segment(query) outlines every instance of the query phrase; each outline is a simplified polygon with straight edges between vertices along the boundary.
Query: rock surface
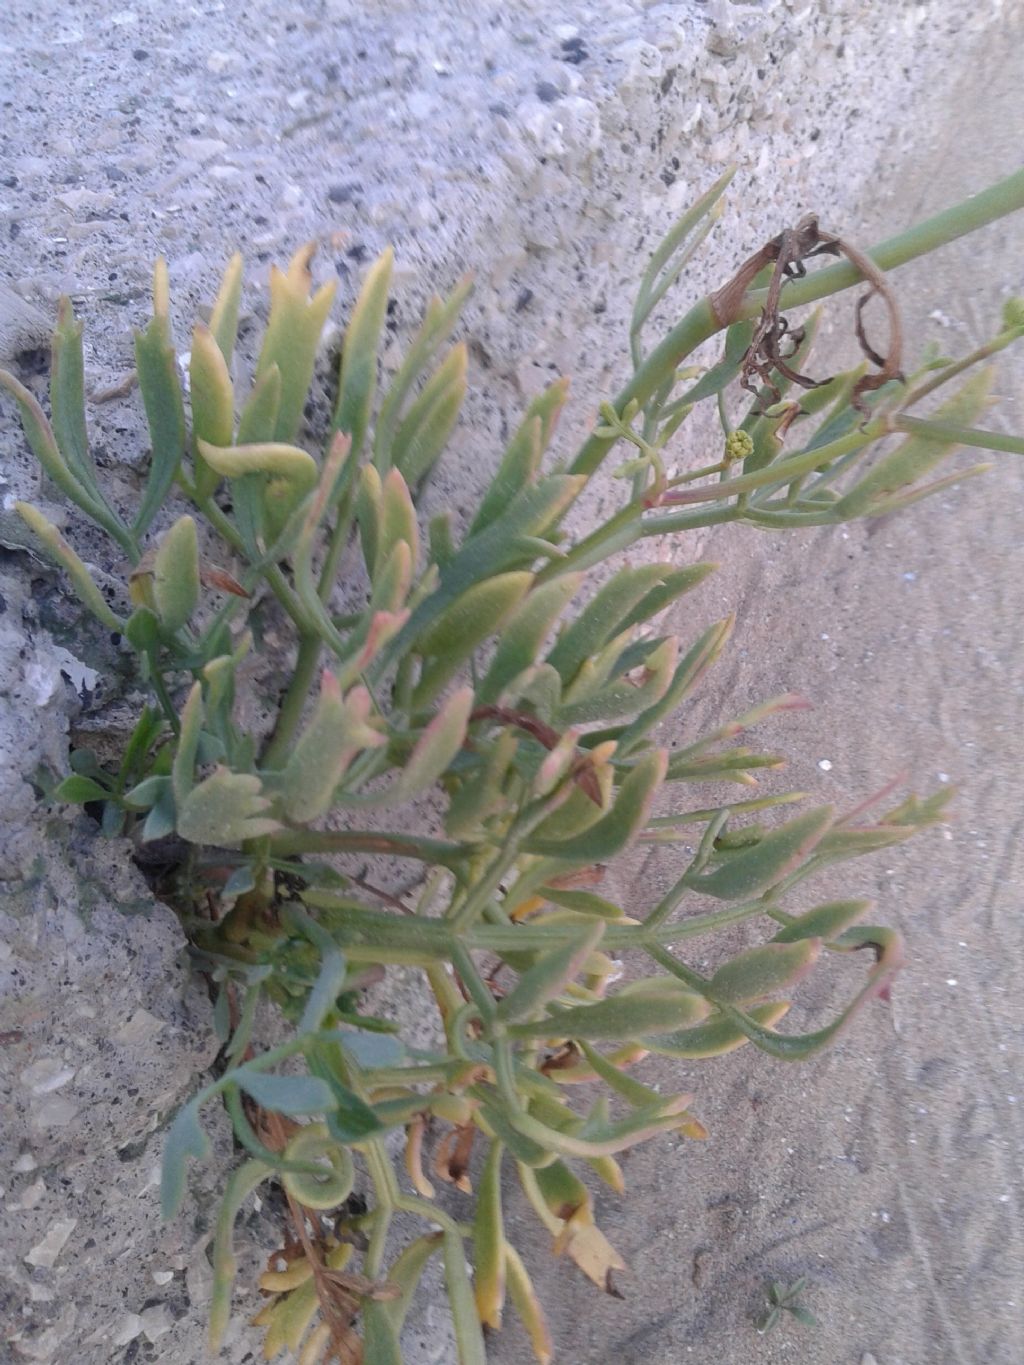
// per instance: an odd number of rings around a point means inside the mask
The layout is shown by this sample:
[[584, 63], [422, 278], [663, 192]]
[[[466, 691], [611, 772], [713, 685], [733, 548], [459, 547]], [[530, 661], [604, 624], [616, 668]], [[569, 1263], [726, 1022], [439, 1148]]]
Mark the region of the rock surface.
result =
[[[966, 65], [965, 52], [1014, 51], [1002, 7], [870, 2], [168, 5], [160, 0], [57, 7], [8, 0], [0, 85], [11, 92], [0, 137], [0, 278], [26, 306], [48, 314], [62, 291], [86, 322], [90, 382], [97, 390], [123, 378], [132, 365], [130, 329], [144, 319], [151, 259], [164, 253], [184, 350], [185, 321], [212, 295], [220, 266], [240, 246], [251, 264], [248, 305], [264, 313], [266, 267], [312, 237], [320, 246], [315, 269], [352, 299], [366, 264], [389, 241], [398, 246], [397, 305], [390, 323], [397, 339], [408, 334], [427, 295], [471, 267], [478, 278], [464, 333], [470, 341], [472, 400], [433, 498], [457, 508], [468, 503], [523, 402], [556, 372], [573, 375], [574, 399], [561, 428], [568, 442], [586, 428], [595, 400], [618, 387], [627, 317], [646, 253], [672, 219], [731, 159], [741, 166], [727, 226], [701, 257], [694, 292], [720, 282], [742, 256], [805, 210], [816, 207], [831, 225], [882, 235], [1012, 168], [1011, 156], [976, 138], [984, 174], [962, 161], [955, 190], [903, 178], [926, 140], [921, 119], [949, 129], [950, 72]], [[180, 962], [181, 937], [171, 913], [149, 899], [120, 846], [95, 843], [87, 824], [34, 811], [37, 767], [60, 772], [68, 719], [117, 663], [108, 641], [77, 641], [53, 579], [1, 520], [0, 877], [3, 881], [0, 1204], [1, 1341], [11, 1360], [45, 1365], [201, 1360], [209, 1270], [205, 1257], [216, 1165], [199, 1174], [190, 1202], [176, 1224], [162, 1226], [155, 1211], [160, 1130], [213, 1052], [206, 999]], [[944, 1042], [899, 1054], [922, 1068], [910, 1089], [868, 1048], [900, 1051], [887, 1034], [795, 1080], [739, 1064], [709, 1093], [722, 1132], [708, 1156], [645, 1155], [630, 1171], [633, 1202], [604, 1210], [635, 1271], [627, 1307], [579, 1296], [567, 1269], [548, 1278], [557, 1339], [567, 1365], [798, 1358], [807, 1365], [859, 1358], [869, 1348], [883, 1365], [971, 1360], [965, 1301], [952, 1313], [940, 1307], [958, 1285], [953, 1267], [926, 1254], [930, 1242], [956, 1261], [958, 1220], [968, 1219], [974, 1280], [988, 1268], [1005, 1287], [1020, 1268], [1020, 1239], [995, 1221], [971, 1221], [962, 1198], [926, 1210], [919, 1186], [856, 1184], [852, 1172], [898, 1161], [926, 1180], [923, 1159], [954, 1176], [961, 1130], [979, 1152], [1004, 1152], [1013, 1090], [983, 1066], [983, 1095], [964, 1080], [964, 1054], [944, 1031], [945, 1009], [923, 1009]], [[852, 630], [831, 661], [807, 652], [798, 661], [812, 676], [856, 661], [884, 701], [895, 657], [906, 659], [915, 616], [893, 601], [896, 562], [858, 529], [852, 550], [873, 546], [857, 592], [874, 591], [866, 629]], [[757, 1343], [746, 1321], [764, 1267], [820, 1258], [833, 1312], [822, 1335]], [[790, 615], [754, 623], [731, 681], [732, 702], [786, 688]], [[128, 400], [89, 408], [100, 464], [128, 495], [143, 449], [137, 405]], [[763, 556], [831, 556], [827, 610], [802, 582], [776, 578], [797, 597], [810, 638], [833, 630], [835, 611], [858, 612], [837, 548], [772, 541]], [[877, 742], [845, 767], [830, 741], [841, 720], [859, 735], [866, 717], [835, 709], [858, 705], [841, 691], [814, 735], [844, 793], [862, 796], [893, 755]], [[876, 726], [907, 726], [912, 753], [954, 750], [957, 730], [940, 674], [926, 703], [942, 713], [938, 736], [877, 705]], [[728, 540], [722, 608], [751, 601], [763, 571], [760, 546]], [[37, 315], [0, 300], [5, 355], [36, 384]], [[14, 425], [0, 430], [1, 493], [47, 499]], [[994, 1289], [984, 1302], [986, 1363], [1016, 1359], [1009, 1295]], [[413, 1324], [409, 1362], [454, 1360], [436, 1308]], [[726, 1113], [772, 1095], [761, 1142], [730, 1139]], [[836, 1125], [850, 1073], [884, 1075], [859, 1089], [847, 1141], [815, 1148]], [[921, 932], [926, 905], [912, 899], [929, 863], [896, 863], [908, 924]], [[971, 688], [999, 682], [1006, 661], [976, 636]], [[895, 1144], [896, 1096], [941, 1118], [904, 1125], [918, 1152]], [[997, 1201], [1006, 1155], [971, 1167], [980, 1197]], [[257, 1208], [243, 1219], [251, 1265], [274, 1228]], [[863, 655], [885, 626], [902, 619], [903, 654]], [[258, 1341], [242, 1317], [223, 1359], [255, 1359]], [[832, 1210], [823, 1165], [845, 1175], [846, 1210]], [[998, 1011], [984, 1046], [989, 1063], [1012, 1036]], [[525, 1360], [525, 1347], [513, 1334], [494, 1346], [494, 1360]], [[915, 1005], [947, 997], [931, 975], [913, 985]], [[97, 541], [70, 525], [77, 547], [105, 567]], [[986, 99], [983, 81], [960, 86], [965, 109]], [[857, 1279], [868, 1265], [872, 1300], [858, 1312]], [[897, 1321], [902, 1295], [919, 1305], [908, 1330]], [[935, 629], [941, 629], [942, 587], [930, 588]], [[810, 1132], [793, 1134], [793, 1111], [810, 1114]], [[969, 336], [970, 299], [952, 290]], [[929, 972], [955, 951], [934, 943]], [[1008, 696], [998, 724], [1020, 723]], [[755, 680], [759, 672], [786, 674], [779, 687]], [[834, 1253], [857, 1224], [846, 1260]], [[982, 840], [986, 812], [967, 820]]]

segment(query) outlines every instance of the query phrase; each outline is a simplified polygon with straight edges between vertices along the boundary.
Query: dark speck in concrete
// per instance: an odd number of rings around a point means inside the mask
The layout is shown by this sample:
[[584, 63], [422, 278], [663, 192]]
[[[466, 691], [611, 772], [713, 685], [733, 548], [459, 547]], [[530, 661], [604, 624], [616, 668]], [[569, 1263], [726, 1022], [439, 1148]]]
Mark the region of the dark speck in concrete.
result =
[[332, 203], [341, 204], [352, 202], [362, 191], [362, 183], [353, 181], [332, 185], [328, 191], [328, 198]]

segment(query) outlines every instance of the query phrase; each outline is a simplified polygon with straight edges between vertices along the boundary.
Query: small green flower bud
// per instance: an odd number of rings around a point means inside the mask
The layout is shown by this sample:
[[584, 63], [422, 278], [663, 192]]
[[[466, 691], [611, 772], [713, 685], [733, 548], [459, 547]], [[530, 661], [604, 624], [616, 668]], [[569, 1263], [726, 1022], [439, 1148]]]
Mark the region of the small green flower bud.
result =
[[726, 438], [725, 447], [725, 460], [730, 461], [745, 459], [753, 453], [753, 441], [747, 432], [737, 429]]

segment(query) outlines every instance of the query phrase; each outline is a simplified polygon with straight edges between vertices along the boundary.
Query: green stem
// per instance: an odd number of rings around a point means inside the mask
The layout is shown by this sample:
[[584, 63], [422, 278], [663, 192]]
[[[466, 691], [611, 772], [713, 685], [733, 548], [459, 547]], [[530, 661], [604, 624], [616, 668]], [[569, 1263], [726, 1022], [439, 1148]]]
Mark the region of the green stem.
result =
[[379, 1140], [371, 1140], [366, 1143], [362, 1150], [367, 1169], [373, 1182], [376, 1199], [374, 1226], [364, 1264], [364, 1271], [368, 1277], [376, 1279], [382, 1276], [384, 1254], [387, 1236], [395, 1208], [398, 1193], [390, 1163], [382, 1149]]
[[[298, 598], [286, 581], [278, 565], [262, 565], [261, 571], [272, 591], [282, 607], [302, 633], [312, 633], [312, 626]], [[197, 505], [210, 524], [235, 552], [247, 559], [247, 554], [244, 542], [236, 527], [211, 497], [197, 501]]]
[[286, 857], [304, 853], [319, 854], [346, 853], [374, 853], [414, 859], [449, 866], [456, 865], [477, 850], [459, 844], [389, 832], [349, 831], [309, 831], [300, 829], [272, 835], [270, 841], [270, 854], [276, 857]]
[[[882, 242], [866, 253], [884, 270], [892, 270], [1024, 207], [1024, 169], [965, 201], [938, 214], [906, 232]], [[694, 349], [724, 327], [715, 314], [709, 297], [703, 299], [667, 334], [612, 403], [619, 413], [634, 397], [643, 405], [670, 373], [677, 369]], [[845, 261], [788, 283], [782, 293], [782, 307], [792, 308], [822, 299], [857, 284], [863, 277], [856, 267]], [[570, 467], [570, 473], [590, 476], [598, 469], [617, 439], [591, 435], [582, 445]], [[758, 317], [766, 300], [767, 290], [751, 290], [737, 315], [728, 322]]]
[[146, 655], [149, 663], [150, 677], [150, 683], [173, 733], [176, 737], [180, 732], [180, 720], [167, 689], [162, 673], [159, 667], [155, 651], [148, 651]]
[[[233, 1033], [227, 1064], [228, 1071], [241, 1064], [250, 1041], [255, 1020], [256, 1009], [262, 994], [262, 988], [258, 982], [245, 990], [239, 1021]], [[227, 989], [227, 982], [222, 982], [221, 989]]]
[[393, 1217], [393, 1210], [378, 1203], [375, 1213], [373, 1227], [364, 1263], [364, 1272], [370, 1279], [382, 1279], [387, 1239]]
[[944, 367], [906, 395], [901, 405], [904, 410], [909, 408], [934, 391], [976, 364], [998, 353], [1020, 338], [1021, 333], [1017, 328], [1002, 333], [955, 362]]
[[[349, 901], [339, 901], [334, 893], [310, 889], [302, 894], [308, 905], [338, 910], [330, 925], [331, 935], [352, 961], [386, 961], [397, 952], [403, 961], [415, 958], [422, 963], [451, 960], [457, 943], [467, 948], [502, 955], [524, 951], [545, 951], [564, 946], [569, 929], [563, 925], [475, 925], [458, 933], [450, 920], [407, 918], [355, 906]], [[625, 951], [675, 943], [768, 913], [769, 905], [760, 899], [701, 915], [692, 915], [669, 924], [649, 925], [609, 924], [602, 939], [602, 950]]]
[[739, 475], [726, 481], [691, 490], [679, 495], [677, 501], [685, 506], [760, 490], [763, 497], [767, 496], [799, 475], [807, 474], [849, 453], [863, 448], [886, 434], [890, 428], [884, 419], [878, 419], [864, 429], [858, 428], [829, 443], [800, 451], [784, 459], [775, 461], [763, 469]]
[[733, 505], [721, 507], [707, 506], [699, 510], [673, 513], [650, 518], [642, 523], [641, 536], [646, 537], [694, 529], [741, 520], [742, 514], [739, 508]]
[[318, 588], [321, 601], [327, 602], [334, 585], [340, 558], [347, 543], [353, 520], [353, 503], [351, 495], [347, 495], [338, 510], [337, 519], [332, 529], [327, 551], [321, 571]]
[[300, 641], [294, 669], [287, 689], [279, 710], [273, 733], [261, 759], [261, 766], [273, 770], [283, 766], [306, 705], [309, 691], [315, 677], [321, 654], [321, 641], [317, 636], [302, 635]]
[[938, 441], [1024, 455], [1024, 438], [998, 432], [958, 426], [942, 422], [934, 422], [905, 415], [900, 413], [890, 419], [891, 426], [896, 430]]
[[651, 957], [685, 984], [703, 994], [707, 985], [707, 981], [680, 962], [675, 956], [662, 947], [654, 946], [649, 949]]
[[523, 812], [514, 820], [507, 833], [503, 843], [487, 872], [474, 883], [464, 902], [453, 909], [446, 919], [456, 933], [466, 930], [480, 916], [518, 856], [520, 844], [550, 812], [551, 801], [537, 803], [536, 808], [528, 812]]
[[643, 535], [641, 515], [644, 508], [643, 499], [629, 503], [606, 522], [584, 538], [560, 559], [549, 564], [537, 575], [536, 582], [541, 584], [565, 573], [585, 570], [608, 559], [611, 555], [625, 551]]
[[486, 983], [481, 976], [468, 950], [463, 944], [456, 942], [453, 947], [453, 965], [464, 985], [477, 1012], [486, 1025], [492, 1025], [495, 1017], [496, 1009], [494, 998]]

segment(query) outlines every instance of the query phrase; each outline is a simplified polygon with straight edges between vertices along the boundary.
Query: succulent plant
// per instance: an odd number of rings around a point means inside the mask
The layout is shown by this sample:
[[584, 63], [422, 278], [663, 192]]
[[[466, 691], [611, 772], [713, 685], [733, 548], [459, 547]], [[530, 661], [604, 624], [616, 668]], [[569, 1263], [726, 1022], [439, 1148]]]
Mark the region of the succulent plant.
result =
[[806, 1277], [801, 1277], [788, 1286], [780, 1282], [771, 1282], [766, 1289], [767, 1306], [764, 1312], [759, 1318], [756, 1325], [760, 1334], [764, 1335], [775, 1327], [785, 1312], [804, 1326], [814, 1327], [819, 1325], [818, 1320], [800, 1300], [807, 1285]]
[[[622, 1191], [618, 1153], [661, 1133], [707, 1136], [687, 1094], [663, 1095], [638, 1075], [643, 1056], [708, 1059], [749, 1043], [785, 1061], [823, 1048], [868, 999], [886, 994], [903, 955], [898, 934], [868, 922], [870, 902], [854, 897], [794, 910], [790, 893], [820, 870], [892, 844], [941, 819], [948, 791], [903, 801], [874, 818], [821, 806], [784, 816], [801, 792], [752, 795], [707, 808], [686, 800], [687, 783], [753, 784], [780, 757], [734, 742], [768, 715], [805, 704], [779, 696], [668, 751], [658, 736], [728, 644], [731, 617], [684, 643], [656, 621], [713, 568], [686, 561], [682, 531], [736, 520], [761, 528], [827, 525], [892, 511], [983, 467], [930, 476], [962, 444], [1023, 453], [1024, 441], [974, 427], [989, 394], [988, 357], [1024, 334], [1021, 306], [1012, 301], [991, 342], [957, 361], [932, 356], [905, 374], [897, 304], [883, 271], [1024, 205], [1024, 172], [864, 255], [808, 220], [771, 241], [648, 351], [649, 320], [720, 215], [725, 175], [668, 234], [643, 277], [629, 335], [633, 375], [568, 464], [544, 463], [567, 388], [560, 379], [532, 400], [471, 520], [457, 531], [443, 515], [421, 527], [416, 499], [455, 426], [466, 387], [466, 347], [449, 343], [470, 283], [431, 303], [400, 367], [381, 385], [377, 370], [393, 260], [388, 250], [370, 268], [345, 330], [335, 404], [321, 459], [302, 445], [303, 412], [334, 287], [311, 292], [310, 245], [272, 275], [270, 317], [250, 385], [232, 379], [242, 277], [240, 257], [229, 264], [208, 322], [193, 331], [186, 399], [171, 337], [166, 267], [156, 265], [153, 320], [135, 339], [138, 379], [150, 431], [149, 474], [130, 522], [105, 496], [86, 433], [81, 328], [65, 301], [54, 332], [49, 419], [32, 392], [4, 372], [32, 449], [60, 493], [109, 536], [129, 564], [124, 600], [109, 600], [67, 540], [32, 506], [17, 509], [91, 613], [134, 652], [148, 698], [116, 764], [78, 747], [52, 798], [101, 810], [104, 832], [166, 845], [162, 891], [178, 908], [197, 968], [212, 982], [223, 1064], [169, 1125], [163, 1165], [163, 1213], [172, 1218], [182, 1202], [188, 1158], [207, 1159], [202, 1107], [224, 1104], [244, 1159], [227, 1181], [215, 1238], [211, 1341], [218, 1344], [230, 1315], [235, 1214], [263, 1181], [280, 1181], [290, 1214], [280, 1250], [261, 1279], [267, 1354], [392, 1365], [413, 1293], [431, 1256], [442, 1256], [461, 1365], [475, 1365], [510, 1299], [543, 1363], [554, 1353], [532, 1280], [507, 1233], [502, 1209], [513, 1177], [560, 1251], [602, 1288], [622, 1261], [596, 1224], [585, 1172]], [[825, 381], [805, 376], [818, 318], [791, 330], [781, 312], [865, 280], [890, 308], [890, 343], [876, 351], [857, 316], [864, 363]], [[290, 678], [269, 729], [246, 729], [236, 702], [255, 623], [270, 613], [291, 632]], [[682, 848], [695, 830], [697, 849], [656, 904], [620, 906], [602, 891], [604, 865], [638, 840]], [[824, 955], [855, 955], [867, 968], [839, 1014], [807, 1033], [780, 1030], [791, 992]], [[366, 1004], [365, 985], [395, 963], [418, 970], [436, 1005], [437, 1044], [419, 1048]], [[567, 515], [618, 445], [627, 446], [621, 510], [573, 540], [564, 529]], [[700, 402], [717, 404], [724, 432], [701, 466], [677, 468], [671, 441]], [[767, 936], [704, 975], [687, 963], [690, 941], [748, 921]], [[592, 572], [645, 538], [680, 532], [671, 560]], [[365, 606], [341, 612], [335, 591], [340, 569], [357, 557], [368, 588]], [[269, 998], [290, 1024], [287, 1042], [260, 1046], [256, 1008]], [[478, 1188], [462, 1219], [437, 1204], [431, 1175], [468, 1194], [473, 1166]], [[397, 1213], [416, 1215], [428, 1228], [391, 1258], [389, 1238]], [[706, 370], [687, 363], [697, 345], [724, 330], [723, 358]], [[371, 885], [358, 860], [374, 854], [396, 871], [386, 888]], [[952, 395], [923, 419], [909, 409], [953, 381]], [[568, 1097], [582, 1081], [598, 1084], [584, 1113]], [[838, 253], [846, 260], [805, 276], [805, 259]], [[433, 814], [411, 822], [408, 803], [430, 793]], [[386, 1136], [404, 1132], [404, 1159], [396, 1171]], [[367, 1205], [349, 1200], [356, 1180], [371, 1193]]]

